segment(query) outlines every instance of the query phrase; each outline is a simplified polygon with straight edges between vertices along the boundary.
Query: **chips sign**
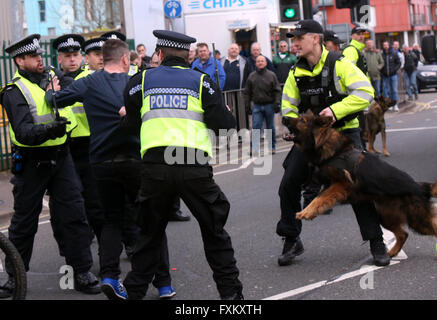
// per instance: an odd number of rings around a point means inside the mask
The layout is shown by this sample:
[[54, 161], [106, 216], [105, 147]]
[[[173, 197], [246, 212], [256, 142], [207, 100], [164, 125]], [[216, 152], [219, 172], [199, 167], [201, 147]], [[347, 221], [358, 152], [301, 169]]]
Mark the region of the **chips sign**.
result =
[[170, 0], [164, 3], [164, 13], [167, 18], [172, 19], [178, 18], [181, 16], [182, 12], [182, 5], [180, 1], [174, 0]]

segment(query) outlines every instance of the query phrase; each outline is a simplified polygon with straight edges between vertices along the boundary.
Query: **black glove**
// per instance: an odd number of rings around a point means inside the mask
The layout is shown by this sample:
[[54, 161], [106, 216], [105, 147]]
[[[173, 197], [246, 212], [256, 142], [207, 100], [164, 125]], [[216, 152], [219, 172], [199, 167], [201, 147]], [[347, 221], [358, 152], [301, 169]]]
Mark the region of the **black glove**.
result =
[[274, 111], [275, 113], [279, 113], [281, 110], [281, 105], [279, 104], [275, 104], [273, 105]]
[[60, 117], [51, 123], [46, 125], [45, 126], [48, 136], [50, 139], [54, 139], [63, 137], [66, 133], [66, 127], [68, 123], [69, 123], [67, 119], [63, 117]]

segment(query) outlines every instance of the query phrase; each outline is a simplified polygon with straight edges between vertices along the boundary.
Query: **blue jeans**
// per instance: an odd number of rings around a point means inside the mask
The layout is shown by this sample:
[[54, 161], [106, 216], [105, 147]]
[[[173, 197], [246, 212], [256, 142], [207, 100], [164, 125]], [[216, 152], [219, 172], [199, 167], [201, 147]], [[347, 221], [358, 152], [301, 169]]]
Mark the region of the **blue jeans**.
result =
[[388, 77], [384, 76], [383, 79], [383, 96], [388, 97], [392, 100], [398, 101], [398, 77], [396, 73], [395, 75]]
[[416, 77], [416, 71], [413, 71], [409, 76], [407, 72], [404, 72], [404, 81], [406, 89], [407, 95], [408, 93], [409, 98], [412, 98], [411, 85], [413, 88], [414, 94], [418, 94], [417, 82]]
[[[261, 105], [255, 104], [252, 111], [252, 147], [254, 152], [259, 152], [260, 146], [260, 135], [263, 124], [265, 118], [266, 124], [266, 130], [264, 131], [268, 133], [269, 146], [275, 151], [276, 143], [276, 134], [274, 122], [274, 118], [275, 112], [272, 104]], [[269, 130], [270, 129], [272, 134], [270, 138]]]
[[377, 97], [381, 95], [381, 80], [379, 79], [377, 80], [371, 80], [371, 83], [375, 91], [375, 97]]

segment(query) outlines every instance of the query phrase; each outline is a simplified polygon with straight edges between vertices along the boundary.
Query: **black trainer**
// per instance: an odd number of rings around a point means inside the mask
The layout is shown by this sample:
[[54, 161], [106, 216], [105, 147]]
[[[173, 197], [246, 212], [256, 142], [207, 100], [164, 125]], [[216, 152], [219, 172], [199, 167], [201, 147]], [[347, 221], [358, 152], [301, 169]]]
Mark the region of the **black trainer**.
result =
[[373, 239], [375, 240], [370, 240], [370, 249], [374, 260], [374, 264], [377, 266], [386, 266], [390, 264], [390, 260], [391, 260], [390, 256], [388, 255], [386, 247], [382, 239]]
[[1, 286], [0, 287], [0, 299], [4, 299], [12, 297], [13, 291], [15, 288], [15, 281], [12, 277], [8, 277], [8, 281]]
[[80, 273], [75, 276], [75, 290], [88, 294], [97, 294], [101, 293], [101, 287], [99, 281], [92, 272], [86, 272], [84, 273]]
[[301, 255], [304, 251], [303, 243], [302, 242], [298, 236], [296, 239], [285, 238], [285, 240], [282, 255], [278, 258], [278, 262], [279, 266], [285, 266], [290, 265], [296, 256]]

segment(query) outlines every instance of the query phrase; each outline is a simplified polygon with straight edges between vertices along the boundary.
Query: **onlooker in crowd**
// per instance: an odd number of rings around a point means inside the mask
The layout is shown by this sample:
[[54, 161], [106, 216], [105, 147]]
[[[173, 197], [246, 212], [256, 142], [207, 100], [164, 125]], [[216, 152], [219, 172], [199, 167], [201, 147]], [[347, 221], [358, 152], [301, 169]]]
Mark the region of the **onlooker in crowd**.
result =
[[298, 58], [298, 53], [297, 44], [294, 42], [292, 42], [290, 49], [290, 53], [294, 55]]
[[400, 50], [400, 46], [399, 41], [394, 41], [392, 46], [394, 51], [397, 53], [401, 63], [401, 70], [404, 66], [404, 62], [405, 64], [404, 58], [403, 51]]
[[[251, 46], [251, 55], [248, 57], [246, 67], [244, 71], [243, 82], [243, 88], [245, 85], [245, 83], [247, 79], [252, 72], [256, 71], [256, 61], [257, 57], [261, 55], [261, 49], [260, 44], [255, 42]], [[271, 71], [275, 72], [275, 69], [272, 62], [271, 63], [270, 59], [266, 58], [267, 62], [267, 69]]]
[[221, 61], [222, 57], [221, 59], [221, 52], [219, 50], [215, 50], [214, 54], [216, 59], [220, 61]]
[[155, 68], [159, 66], [160, 64], [160, 60], [159, 56], [157, 52], [154, 52], [151, 57], [150, 64], [149, 63], [150, 67], [151, 68]]
[[140, 44], [138, 45], [137, 46], [137, 51], [139, 56], [141, 57], [142, 61], [142, 65], [141, 67], [143, 70], [149, 67], [149, 62], [150, 64], [151, 57], [147, 56], [146, 52], [146, 48], [144, 44]]
[[[412, 50], [416, 55], [418, 59], [418, 60], [417, 64], [420, 60], [421, 63], [422, 61], [423, 63], [424, 59], [417, 43], [414, 43], [413, 46]], [[416, 65], [416, 66], [417, 67], [419, 65]]]
[[197, 50], [195, 46], [193, 45], [190, 46], [188, 61], [189, 66], [191, 67], [193, 62], [194, 62], [195, 59], [197, 59]]
[[272, 130], [272, 134], [269, 138], [269, 146], [272, 153], [275, 154], [276, 141], [276, 137], [274, 121], [274, 116], [275, 112], [279, 112], [281, 100], [281, 86], [274, 72], [267, 70], [267, 60], [264, 56], [259, 55], [256, 60], [256, 71], [251, 73], [248, 78], [245, 86], [244, 93], [245, 102], [247, 110], [251, 108], [251, 101], [254, 105], [252, 112], [252, 126], [253, 130], [252, 135], [252, 150], [253, 154], [258, 154], [260, 151], [260, 133], [265, 119], [266, 122], [266, 129]]
[[240, 44], [240, 55], [246, 58], [249, 58], [251, 53], [250, 50], [250, 43], [247, 41], [245, 41]]
[[330, 30], [326, 30], [324, 33], [324, 44], [327, 50], [330, 51], [336, 51], [341, 52], [340, 45], [341, 44], [345, 42], [341, 40], [336, 33]]
[[[397, 71], [401, 68], [401, 63], [398, 54], [391, 48], [386, 40], [383, 44], [383, 50], [382, 55], [384, 62], [384, 66], [381, 70], [383, 85], [383, 95], [390, 98], [392, 100], [398, 101], [398, 80]], [[397, 104], [391, 110], [399, 111]]]
[[408, 45], [403, 45], [404, 61], [405, 59], [404, 68], [404, 82], [406, 90], [408, 96], [410, 101], [414, 99], [411, 91], [411, 87], [413, 87], [414, 95], [415, 99], [418, 100], [418, 90], [416, 78], [416, 73], [418, 61], [417, 55], [412, 51], [410, 51]]
[[384, 61], [381, 54], [378, 50], [374, 48], [374, 44], [373, 40], [366, 40], [366, 47], [364, 51], [364, 55], [367, 63], [368, 71], [368, 75], [371, 81], [373, 87], [375, 91], [375, 97], [381, 96], [381, 75], [380, 71], [384, 66]]
[[[208, 45], [205, 43], [198, 43], [197, 45], [199, 58], [194, 61], [192, 65], [192, 69], [198, 68], [201, 71], [209, 75], [212, 80], [217, 83], [217, 74], [216, 74], [214, 58], [209, 49]], [[222, 65], [220, 61], [216, 59], [217, 68], [219, 83], [221, 90], [223, 90], [225, 84], [226, 76], [225, 72]]]
[[277, 77], [281, 84], [285, 83], [289, 72], [292, 66], [297, 63], [297, 57], [289, 53], [289, 47], [287, 41], [280, 41], [279, 46], [279, 52], [273, 59], [273, 64], [275, 68]]
[[223, 66], [226, 74], [226, 79], [224, 89], [224, 91], [229, 90], [237, 90], [242, 88], [243, 77], [244, 73], [244, 69], [246, 65], [246, 59], [240, 55], [239, 56], [240, 51], [239, 46], [235, 43], [230, 45], [228, 51], [228, 55], [224, 62]]

